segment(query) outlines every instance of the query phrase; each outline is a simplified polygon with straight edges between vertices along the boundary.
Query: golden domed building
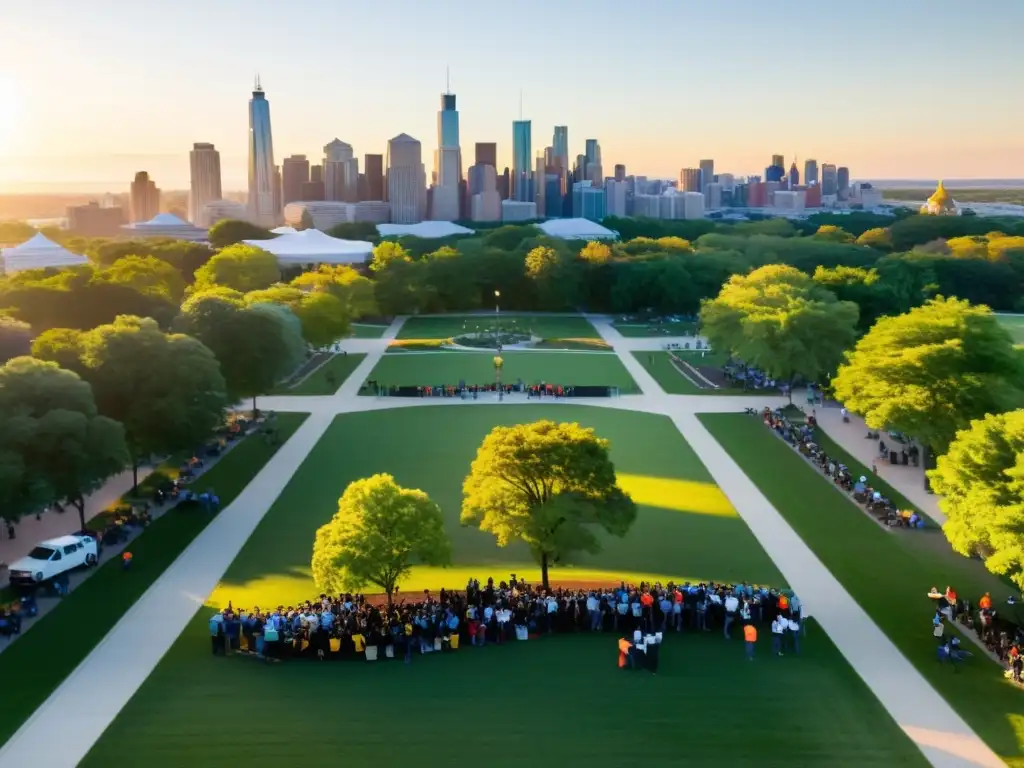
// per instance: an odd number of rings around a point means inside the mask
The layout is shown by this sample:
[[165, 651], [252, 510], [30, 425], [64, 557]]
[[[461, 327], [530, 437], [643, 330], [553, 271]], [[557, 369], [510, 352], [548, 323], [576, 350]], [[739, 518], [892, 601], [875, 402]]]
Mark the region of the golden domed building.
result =
[[919, 212], [923, 214], [940, 215], [958, 215], [959, 211], [954, 200], [945, 189], [940, 179], [936, 190], [921, 208]]

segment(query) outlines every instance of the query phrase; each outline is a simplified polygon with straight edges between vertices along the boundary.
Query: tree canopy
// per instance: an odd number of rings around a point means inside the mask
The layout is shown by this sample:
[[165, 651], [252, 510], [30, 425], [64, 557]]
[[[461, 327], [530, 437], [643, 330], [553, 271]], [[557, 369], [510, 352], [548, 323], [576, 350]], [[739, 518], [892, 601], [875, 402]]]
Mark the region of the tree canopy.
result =
[[733, 275], [715, 299], [704, 302], [700, 313], [702, 328], [713, 348], [726, 351], [748, 364], [758, 367], [777, 380], [791, 383], [798, 375], [814, 382], [835, 371], [843, 353], [854, 341], [858, 310], [855, 304], [839, 300], [829, 291], [795, 268], [772, 264], [743, 276]]
[[70, 502], [79, 512], [81, 525], [84, 530], [84, 496], [97, 488], [110, 476], [122, 470], [128, 461], [122, 424], [98, 414], [90, 386], [74, 373], [60, 368], [57, 364], [20, 356], [0, 367], [0, 485], [0, 507], [6, 520], [16, 520], [57, 501]]
[[217, 253], [195, 273], [195, 290], [200, 291], [217, 286], [230, 288], [244, 293], [269, 287], [280, 279], [280, 269], [275, 256], [264, 250], [251, 246], [240, 244], [225, 248]]
[[330, 293], [340, 300], [344, 306], [346, 315], [352, 320], [376, 315], [378, 311], [374, 290], [374, 283], [351, 267], [343, 265], [320, 265], [316, 270], [305, 272], [292, 280], [291, 285], [307, 291], [321, 291]]
[[349, 321], [344, 304], [331, 292], [307, 292], [295, 287], [279, 283], [265, 289], [253, 291], [245, 295], [245, 301], [250, 304], [263, 303], [278, 304], [289, 308], [300, 321], [304, 338], [309, 345], [315, 347], [324, 347], [345, 336], [349, 328]]
[[938, 504], [947, 517], [943, 530], [955, 550], [966, 556], [982, 555], [989, 571], [1009, 577], [1024, 592], [1024, 409], [1007, 413], [989, 414], [958, 433], [947, 453], [938, 459], [936, 468], [928, 473], [934, 490], [942, 496]]
[[895, 430], [912, 435], [941, 455], [959, 430], [967, 428], [971, 420], [1024, 405], [1024, 369], [1020, 353], [1014, 349], [1012, 340], [987, 307], [970, 305], [967, 301], [939, 297], [902, 315], [881, 318], [848, 354], [833, 383], [836, 397], [851, 410], [863, 415], [870, 428]]
[[389, 606], [398, 584], [414, 565], [445, 566], [451, 562], [451, 546], [445, 531], [441, 509], [422, 491], [402, 488], [391, 475], [379, 474], [349, 484], [338, 503], [338, 510], [331, 520], [317, 531], [313, 548], [311, 569], [317, 588], [329, 593], [360, 591], [367, 583], [377, 584], [388, 594]]
[[518, 539], [525, 542], [541, 565], [543, 584], [548, 587], [548, 564], [558, 564], [575, 551], [598, 552], [601, 545], [595, 531], [602, 530], [617, 536], [624, 536], [636, 518], [636, 508], [632, 500], [617, 484], [614, 466], [609, 456], [609, 442], [596, 436], [595, 432], [576, 423], [556, 423], [547, 420], [529, 424], [494, 428], [481, 444], [463, 486], [462, 524], [475, 526], [496, 536], [498, 545], [503, 547]]
[[32, 333], [29, 325], [11, 317], [0, 314], [0, 366], [13, 358], [28, 355], [31, 349]]
[[217, 222], [209, 229], [208, 238], [212, 246], [217, 249], [222, 249], [245, 240], [262, 240], [273, 239], [276, 235], [265, 229], [246, 221], [240, 220], [225, 219]]

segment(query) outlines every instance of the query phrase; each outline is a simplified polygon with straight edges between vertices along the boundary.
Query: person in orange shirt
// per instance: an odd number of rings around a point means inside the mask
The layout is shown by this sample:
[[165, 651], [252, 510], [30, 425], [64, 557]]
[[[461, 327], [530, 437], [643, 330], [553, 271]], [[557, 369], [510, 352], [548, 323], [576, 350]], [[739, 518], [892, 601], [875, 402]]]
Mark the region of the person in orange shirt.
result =
[[129, 551], [125, 551], [122, 555], [122, 566], [123, 570], [127, 570], [130, 568], [133, 557], [132, 553]]
[[626, 638], [620, 638], [618, 644], [619, 650], [618, 663], [619, 669], [623, 668], [628, 664], [633, 668], [632, 649], [632, 645]]
[[979, 601], [979, 608], [983, 610], [991, 609], [992, 605], [992, 601], [990, 595], [990, 593], [986, 592]]
[[744, 634], [746, 657], [749, 660], [753, 660], [754, 656], [754, 649], [757, 639], [757, 628], [752, 624], [748, 624], [744, 626]]

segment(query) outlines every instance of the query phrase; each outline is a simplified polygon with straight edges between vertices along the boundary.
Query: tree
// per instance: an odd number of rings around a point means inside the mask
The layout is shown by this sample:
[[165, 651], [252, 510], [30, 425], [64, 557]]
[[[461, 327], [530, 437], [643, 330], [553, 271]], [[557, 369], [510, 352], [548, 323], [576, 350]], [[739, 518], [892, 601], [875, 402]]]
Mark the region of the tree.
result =
[[958, 432], [947, 453], [938, 459], [936, 468], [928, 473], [934, 491], [942, 496], [939, 505], [948, 518], [942, 529], [954, 549], [965, 556], [983, 555], [987, 568], [994, 573], [1008, 576], [1024, 591], [1024, 409], [1007, 413], [990, 414]]
[[141, 256], [129, 255], [121, 258], [97, 275], [98, 279], [107, 282], [129, 286], [140, 293], [156, 295], [176, 304], [180, 303], [185, 291], [185, 283], [179, 271], [168, 263], [152, 256]]
[[32, 333], [29, 325], [11, 317], [0, 314], [0, 366], [13, 358], [28, 355], [30, 351], [32, 342]]
[[377, 229], [377, 225], [371, 222], [343, 222], [327, 230], [327, 234], [333, 237], [341, 239], [356, 240], [376, 242], [379, 240], [379, 233]]
[[276, 257], [268, 252], [256, 247], [245, 245], [235, 245], [222, 249], [195, 273], [195, 290], [200, 291], [216, 286], [228, 287], [245, 293], [269, 287], [280, 279], [280, 271]]
[[98, 414], [90, 386], [73, 372], [61, 369], [57, 364], [21, 356], [0, 367], [0, 482], [0, 507], [6, 520], [16, 520], [57, 501], [69, 502], [79, 513], [81, 528], [85, 528], [84, 497], [125, 466], [128, 460], [122, 424]]
[[297, 325], [293, 326], [282, 315], [258, 310], [258, 305], [247, 306], [239, 299], [229, 299], [207, 294], [198, 294], [190, 298], [182, 307], [181, 313], [174, 323], [174, 329], [198, 339], [213, 352], [219, 362], [230, 401], [251, 397], [255, 411], [257, 395], [265, 393], [296, 368], [305, 355], [306, 346]]
[[561, 310], [573, 305], [577, 297], [578, 281], [577, 272], [574, 268], [574, 263], [570, 256], [550, 246], [536, 246], [525, 255], [524, 263], [526, 275], [534, 282], [539, 307], [550, 310]]
[[772, 378], [792, 384], [799, 375], [813, 382], [835, 371], [843, 352], [854, 342], [858, 311], [856, 304], [839, 300], [829, 291], [795, 268], [781, 265], [761, 267], [745, 276], [733, 275], [715, 299], [704, 302], [700, 314], [702, 328], [713, 348], [723, 350], [764, 371]]
[[597, 264], [606, 263], [612, 259], [612, 250], [608, 245], [602, 242], [594, 241], [589, 241], [579, 252], [579, 258], [584, 261]]
[[887, 252], [891, 250], [892, 246], [892, 239], [890, 231], [886, 228], [877, 227], [868, 230], [864, 232], [857, 238], [856, 243], [862, 245], [881, 251]]
[[1000, 326], [988, 307], [972, 306], [966, 301], [939, 297], [902, 315], [881, 318], [846, 357], [833, 382], [836, 397], [852, 411], [862, 414], [870, 428], [895, 430], [912, 435], [939, 454], [943, 454], [959, 430], [966, 429], [972, 420], [1024, 405], [1024, 367], [1008, 333]]
[[894, 298], [888, 286], [880, 281], [877, 270], [870, 269], [840, 266], [830, 269], [819, 265], [813, 275], [814, 281], [833, 292], [840, 300], [852, 302], [859, 307], [859, 328], [866, 330], [893, 306]]
[[544, 588], [549, 587], [548, 566], [563, 561], [574, 551], [600, 552], [600, 543], [595, 533], [598, 528], [620, 537], [626, 534], [636, 517], [636, 508], [632, 500], [617, 484], [614, 466], [609, 456], [609, 442], [596, 436], [595, 431], [573, 423], [538, 422], [510, 427], [495, 427], [483, 441], [464, 483], [461, 518], [463, 525], [476, 525], [495, 536], [501, 548], [516, 540], [524, 541], [540, 563]]
[[331, 520], [316, 532], [311, 567], [315, 585], [326, 593], [360, 591], [368, 582], [379, 586], [387, 593], [389, 608], [398, 583], [414, 565], [444, 566], [450, 564], [451, 550], [441, 510], [423, 491], [403, 488], [396, 483], [391, 475], [379, 474], [349, 484], [338, 503], [338, 510]]
[[311, 214], [308, 208], [304, 208], [302, 211], [300, 226], [296, 228], [301, 231], [302, 230], [315, 229], [315, 223]]
[[839, 243], [851, 243], [855, 241], [853, 235], [840, 227], [833, 225], [821, 225], [818, 229], [812, 236], [813, 239]]
[[374, 282], [351, 267], [343, 265], [320, 265], [316, 270], [304, 273], [292, 280], [291, 285], [307, 291], [326, 291], [337, 297], [345, 307], [347, 316], [353, 320], [377, 314], [378, 310], [374, 292]]
[[154, 320], [122, 315], [110, 324], [67, 337], [68, 349], [51, 345], [45, 352], [56, 361], [64, 355], [77, 354], [82, 376], [91, 386], [100, 413], [118, 421], [124, 426], [126, 442], [137, 486], [137, 466], [150, 455], [165, 455], [184, 450], [193, 450], [209, 437], [221, 421], [226, 402], [226, 385], [216, 358], [210, 350], [199, 341], [183, 334], [164, 334]]
[[257, 226], [246, 221], [225, 219], [217, 222], [209, 230], [208, 237], [210, 244], [217, 249], [222, 249], [245, 240], [264, 240], [273, 239], [276, 235], [265, 229]]
[[346, 335], [349, 328], [349, 320], [344, 306], [336, 296], [327, 292], [307, 292], [295, 287], [279, 283], [263, 290], [252, 291], [245, 296], [246, 304], [271, 303], [287, 307], [294, 313], [301, 323], [303, 337], [309, 345], [317, 348], [329, 345]]
[[411, 261], [410, 253], [398, 243], [393, 241], [383, 241], [374, 248], [370, 269], [375, 272], [381, 272], [397, 263], [403, 262], [407, 263]]

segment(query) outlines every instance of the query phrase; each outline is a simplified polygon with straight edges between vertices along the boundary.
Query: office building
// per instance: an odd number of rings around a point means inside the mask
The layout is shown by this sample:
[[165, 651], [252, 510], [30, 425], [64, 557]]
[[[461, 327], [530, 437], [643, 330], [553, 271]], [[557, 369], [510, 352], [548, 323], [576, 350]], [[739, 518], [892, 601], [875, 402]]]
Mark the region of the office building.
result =
[[310, 182], [310, 165], [306, 155], [293, 155], [283, 160], [282, 167], [282, 201], [285, 206], [291, 202], [305, 200], [303, 193], [304, 185]]
[[552, 161], [551, 165], [559, 165], [564, 171], [569, 171], [569, 159], [568, 126], [554, 126], [552, 146]]
[[786, 177], [786, 171], [784, 165], [773, 165], [765, 168], [765, 182], [780, 182]]
[[826, 163], [821, 166], [821, 184], [823, 196], [836, 196], [838, 188], [838, 174], [836, 165]]
[[503, 200], [508, 199], [511, 192], [511, 176], [509, 167], [506, 166], [503, 171], [498, 177], [498, 188], [499, 194]]
[[509, 223], [531, 221], [537, 218], [536, 202], [529, 201], [503, 200], [501, 203], [501, 221]]
[[722, 185], [718, 182], [713, 182], [710, 184], [706, 185], [704, 192], [705, 200], [705, 207], [709, 209], [717, 209], [722, 207], [723, 190]]
[[280, 193], [275, 193], [275, 168], [269, 104], [258, 78], [249, 103], [248, 192], [249, 221], [267, 228], [277, 226], [281, 208], [276, 207]]
[[316, 182], [323, 183], [324, 179], [323, 172], [323, 165], [310, 165], [310, 181], [315, 183]]
[[475, 145], [475, 165], [490, 165], [497, 170], [496, 157], [497, 159], [497, 146], [495, 142], [477, 142]]
[[69, 233], [86, 237], [112, 237], [117, 235], [121, 226], [124, 222], [124, 216], [123, 209], [119, 207], [102, 207], [94, 201], [84, 205], [66, 207]]
[[431, 219], [441, 221], [454, 221], [460, 218], [461, 203], [460, 198], [460, 183], [462, 179], [462, 168], [459, 129], [459, 116], [456, 107], [456, 95], [450, 92], [441, 95], [441, 109], [437, 115], [438, 133], [438, 148], [435, 153], [434, 172], [435, 184], [433, 189]]
[[384, 156], [380, 154], [365, 154], [364, 159], [364, 190], [365, 200], [372, 201], [385, 201], [384, 166]]
[[382, 201], [343, 202], [339, 201], [303, 201], [287, 204], [284, 209], [284, 219], [287, 226], [300, 227], [307, 216], [312, 221], [314, 228], [324, 231], [343, 223], [365, 222], [378, 223], [387, 223], [390, 218], [390, 205]]
[[723, 192], [730, 192], [734, 190], [736, 184], [734, 175], [729, 173], [721, 173], [716, 175], [717, 180], [721, 185]]
[[814, 159], [806, 159], [804, 167], [804, 184], [808, 185], [817, 184], [819, 180], [818, 171], [818, 162]]
[[624, 179], [620, 180], [609, 179], [604, 183], [605, 199], [605, 216], [612, 216], [623, 217], [627, 216], [627, 189], [628, 185]]
[[160, 213], [160, 191], [149, 177], [147, 171], [139, 171], [130, 186], [130, 219], [132, 223], [149, 221]]
[[681, 192], [702, 192], [702, 177], [700, 168], [683, 168], [680, 172], [677, 190]]
[[502, 200], [498, 191], [498, 178], [494, 166], [489, 163], [483, 164], [479, 163], [469, 168], [470, 212], [470, 218], [474, 221], [500, 221], [502, 217]]
[[800, 174], [795, 159], [790, 168], [788, 178], [788, 186], [791, 191], [800, 184]]
[[776, 166], [780, 167], [785, 168], [784, 161], [784, 155], [780, 154], [773, 154], [772, 157], [771, 166]]
[[273, 171], [273, 200], [276, 219], [275, 224], [279, 222], [282, 209], [283, 209], [283, 191], [281, 170], [280, 166], [275, 165]]
[[533, 169], [532, 142], [532, 126], [530, 120], [515, 120], [513, 124], [513, 162], [511, 180], [510, 198], [522, 202], [532, 202], [534, 198], [532, 173]]
[[222, 199], [209, 202], [205, 204], [202, 216], [208, 227], [211, 227], [218, 222], [222, 220], [245, 220], [247, 213], [246, 206], [236, 201], [224, 200]]
[[324, 183], [321, 179], [316, 181], [310, 181], [302, 184], [298, 200], [303, 201], [325, 201], [325, 192]]
[[812, 184], [800, 188], [804, 191], [805, 197], [805, 208], [820, 208], [822, 205], [822, 187], [818, 184]]
[[543, 216], [546, 210], [545, 205], [544, 190], [546, 179], [546, 165], [544, 152], [538, 152], [534, 160], [533, 182], [534, 200], [538, 215]]
[[422, 161], [422, 149], [419, 141], [403, 133], [388, 141], [387, 190], [391, 210], [391, 222], [399, 224], [414, 224], [423, 220], [426, 207], [426, 182], [425, 171]]
[[544, 175], [544, 211], [538, 210], [538, 214], [542, 214], [548, 218], [558, 218], [565, 215], [565, 174], [558, 165], [549, 168]]
[[572, 192], [573, 198], [573, 217], [588, 219], [592, 221], [599, 221], [606, 217], [606, 205], [605, 190], [600, 187], [595, 187], [590, 180], [574, 183]]
[[209, 225], [201, 219], [206, 203], [222, 199], [220, 154], [211, 143], [195, 143], [190, 153], [190, 173], [189, 220], [201, 228]]
[[616, 164], [614, 167], [614, 180], [618, 182], [623, 182], [626, 178], [626, 168], [624, 164]]
[[597, 188], [602, 188], [604, 181], [603, 166], [601, 149], [598, 140], [594, 139], [587, 139], [585, 147], [586, 154], [585, 179], [591, 181], [593, 186]]
[[323, 147], [324, 154], [323, 171], [325, 190], [325, 199], [330, 201], [355, 202], [358, 198], [358, 179], [359, 175], [358, 160], [354, 155], [352, 146], [336, 138]]
[[796, 212], [805, 210], [805, 195], [804, 191], [798, 190], [778, 190], [773, 194], [772, 208], [784, 211]]
[[849, 198], [850, 178], [849, 167], [839, 167], [837, 171], [837, 193], [839, 200], [846, 200]]
[[706, 192], [707, 187], [715, 181], [714, 168], [714, 159], [704, 159], [699, 161], [699, 168], [701, 172], [701, 180], [699, 189], [694, 191]]

